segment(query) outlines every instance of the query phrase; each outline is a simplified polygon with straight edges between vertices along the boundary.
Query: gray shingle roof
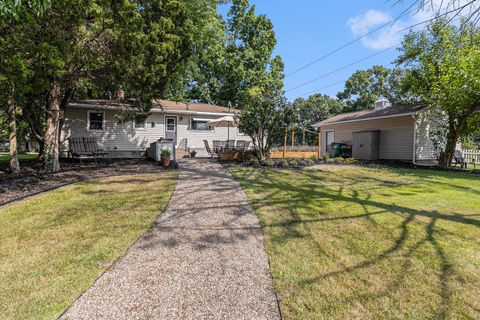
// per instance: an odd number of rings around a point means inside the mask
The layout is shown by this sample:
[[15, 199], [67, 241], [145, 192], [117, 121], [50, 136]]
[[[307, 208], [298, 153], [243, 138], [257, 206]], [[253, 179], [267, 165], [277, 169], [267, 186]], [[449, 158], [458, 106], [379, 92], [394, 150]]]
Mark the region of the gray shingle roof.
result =
[[342, 113], [322, 121], [314, 125], [316, 127], [343, 122], [350, 121], [355, 121], [366, 120], [384, 117], [389, 117], [400, 116], [415, 113], [427, 107], [423, 104], [407, 105], [401, 105], [397, 104], [387, 108], [379, 110], [364, 110], [356, 112], [346, 113]]

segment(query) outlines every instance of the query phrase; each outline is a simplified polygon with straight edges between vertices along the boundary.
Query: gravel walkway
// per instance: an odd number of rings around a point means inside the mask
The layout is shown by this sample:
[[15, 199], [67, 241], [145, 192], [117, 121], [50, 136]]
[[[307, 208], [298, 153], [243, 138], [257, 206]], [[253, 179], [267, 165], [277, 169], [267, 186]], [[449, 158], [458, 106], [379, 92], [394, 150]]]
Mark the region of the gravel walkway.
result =
[[191, 159], [181, 163], [180, 178], [167, 209], [157, 220], [153, 233], [143, 237], [130, 248], [126, 256], [118, 261], [62, 315], [61, 319], [280, 319], [279, 312], [268, 269], [268, 260], [264, 250], [262, 231], [259, 222], [239, 184], [218, 164], [209, 160]]

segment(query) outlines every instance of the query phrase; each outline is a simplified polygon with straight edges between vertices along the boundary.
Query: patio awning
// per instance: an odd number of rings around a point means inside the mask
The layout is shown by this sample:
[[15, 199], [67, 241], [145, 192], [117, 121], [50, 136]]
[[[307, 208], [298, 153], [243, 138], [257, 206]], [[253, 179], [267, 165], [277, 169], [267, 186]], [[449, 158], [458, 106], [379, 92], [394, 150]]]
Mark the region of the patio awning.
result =
[[215, 120], [215, 119], [199, 118], [193, 117], [192, 120], [197, 121], [205, 122], [209, 122]]

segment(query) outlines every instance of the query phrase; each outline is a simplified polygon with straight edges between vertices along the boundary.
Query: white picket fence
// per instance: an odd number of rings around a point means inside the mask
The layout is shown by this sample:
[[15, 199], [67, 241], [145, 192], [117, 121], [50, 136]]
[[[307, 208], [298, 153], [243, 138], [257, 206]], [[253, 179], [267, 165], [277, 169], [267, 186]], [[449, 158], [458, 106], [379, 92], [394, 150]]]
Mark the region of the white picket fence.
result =
[[462, 152], [466, 162], [468, 163], [466, 164], [480, 164], [480, 150], [463, 150]]

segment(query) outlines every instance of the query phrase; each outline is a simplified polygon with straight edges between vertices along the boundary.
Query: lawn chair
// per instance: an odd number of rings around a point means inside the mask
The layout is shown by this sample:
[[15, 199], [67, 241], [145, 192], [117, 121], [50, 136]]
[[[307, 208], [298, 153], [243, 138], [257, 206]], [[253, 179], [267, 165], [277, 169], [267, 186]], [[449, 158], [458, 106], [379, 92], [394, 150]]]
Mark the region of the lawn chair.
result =
[[178, 158], [182, 158], [189, 157], [190, 155], [190, 149], [188, 146], [188, 139], [186, 138], [182, 138], [176, 149], [176, 155]]
[[219, 153], [217, 152], [221, 151], [222, 145], [221, 141], [217, 140], [214, 140], [212, 141], [213, 145], [213, 152], [215, 153]]
[[238, 140], [236, 143], [235, 149], [236, 148], [238, 150], [243, 151], [245, 150], [245, 146], [246, 142], [245, 140]]
[[250, 141], [246, 141], [244, 148], [245, 151], [249, 149], [251, 142]]
[[209, 156], [213, 158], [215, 156], [215, 152], [214, 152], [211, 150], [207, 140], [203, 140], [206, 150], [209, 155]]
[[227, 140], [226, 143], [225, 148], [228, 149], [234, 149], [235, 147], [235, 140]]
[[452, 161], [452, 165], [453, 163], [456, 167], [459, 163], [462, 169], [467, 167], [467, 163], [465, 159], [461, 150], [455, 150]]

